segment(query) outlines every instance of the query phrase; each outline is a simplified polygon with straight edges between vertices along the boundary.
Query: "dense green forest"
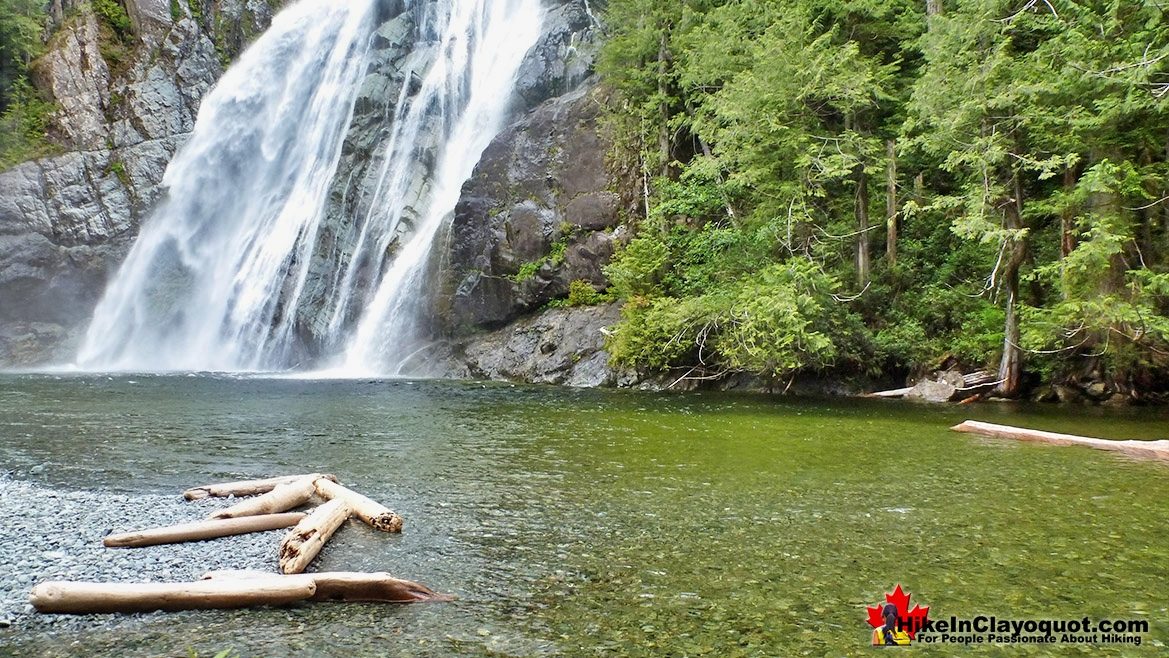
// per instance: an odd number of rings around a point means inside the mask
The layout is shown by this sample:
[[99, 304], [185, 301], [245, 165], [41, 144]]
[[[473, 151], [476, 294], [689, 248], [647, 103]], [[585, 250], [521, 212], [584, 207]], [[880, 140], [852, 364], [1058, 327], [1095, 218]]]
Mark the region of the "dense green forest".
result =
[[0, 169], [24, 160], [46, 154], [50, 150], [45, 136], [52, 107], [31, 84], [29, 67], [34, 60], [44, 49], [43, 39], [47, 21], [45, 5], [41, 0], [0, 0]]
[[732, 372], [751, 372], [783, 383], [796, 373], [818, 371], [859, 377], [903, 376], [947, 362], [997, 372], [999, 395], [1020, 396], [1048, 382], [1105, 383], [1111, 391], [1140, 394], [1167, 388], [1169, 360], [1169, 25], [1159, 4], [1127, 0], [1053, 3], [1042, 0], [610, 0], [607, 18], [609, 33], [599, 68], [609, 92], [609, 119], [618, 141], [614, 163], [636, 176], [645, 215], [633, 219], [636, 234], [608, 270], [616, 291], [628, 303], [610, 348], [617, 360], [645, 369], [683, 368], [693, 377], [716, 378]]

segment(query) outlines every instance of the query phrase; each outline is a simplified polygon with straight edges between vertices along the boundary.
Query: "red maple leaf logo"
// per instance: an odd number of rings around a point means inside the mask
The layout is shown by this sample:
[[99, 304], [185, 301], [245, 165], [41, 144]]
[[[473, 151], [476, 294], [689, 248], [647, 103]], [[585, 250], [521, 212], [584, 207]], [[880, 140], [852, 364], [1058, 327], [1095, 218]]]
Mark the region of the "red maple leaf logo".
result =
[[[885, 594], [886, 603], [895, 605], [897, 611], [899, 628], [905, 631], [911, 639], [915, 639], [916, 633], [927, 621], [929, 608], [916, 605], [910, 611], [909, 606], [911, 595], [903, 591], [899, 583], [893, 592]], [[884, 605], [879, 605], [875, 607], [867, 607], [869, 625], [874, 628], [879, 628], [885, 625], [883, 614]]]

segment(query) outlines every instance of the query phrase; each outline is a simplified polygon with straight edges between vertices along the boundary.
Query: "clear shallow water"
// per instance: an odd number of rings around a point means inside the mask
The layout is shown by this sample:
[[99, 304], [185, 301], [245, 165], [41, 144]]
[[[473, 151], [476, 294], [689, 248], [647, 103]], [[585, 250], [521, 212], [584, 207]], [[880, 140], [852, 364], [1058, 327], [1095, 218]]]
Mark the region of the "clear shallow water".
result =
[[[12, 477], [62, 489], [174, 494], [207, 481], [323, 469], [404, 514], [406, 532], [392, 538], [352, 524], [333, 538], [319, 569], [386, 570], [460, 596], [456, 603], [405, 607], [321, 604], [284, 610], [182, 613], [90, 618], [80, 631], [27, 626], [0, 630], [0, 655], [181, 655], [234, 647], [244, 655], [599, 656], [868, 655], [865, 609], [899, 582], [921, 603], [946, 616], [986, 613], [1007, 617], [1144, 617], [1153, 625], [1141, 647], [1054, 647], [1063, 655], [1160, 655], [1169, 641], [1169, 468], [1096, 451], [983, 440], [945, 430], [965, 417], [1116, 438], [1169, 438], [1169, 411], [990, 406], [955, 408], [854, 400], [793, 400], [733, 395], [674, 395], [443, 382], [312, 381], [207, 377], [57, 377], [0, 375], [0, 467]], [[978, 655], [1051, 655], [1052, 646], [976, 648]], [[926, 655], [954, 652], [917, 646]]]

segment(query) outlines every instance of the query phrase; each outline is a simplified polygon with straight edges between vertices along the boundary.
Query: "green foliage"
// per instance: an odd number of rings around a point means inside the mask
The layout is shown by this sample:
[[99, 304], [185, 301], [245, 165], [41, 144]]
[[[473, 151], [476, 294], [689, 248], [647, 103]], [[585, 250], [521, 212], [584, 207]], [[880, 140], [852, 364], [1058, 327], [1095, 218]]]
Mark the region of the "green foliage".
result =
[[568, 237], [564, 236], [552, 244], [550, 250], [548, 260], [554, 265], [559, 265], [563, 263], [566, 255], [568, 244]]
[[581, 279], [577, 279], [570, 282], [567, 302], [568, 306], [589, 306], [599, 304], [604, 300], [604, 296], [600, 293], [596, 291], [592, 284], [587, 281]]
[[54, 148], [47, 139], [46, 133], [55, 105], [41, 98], [29, 84], [23, 80], [18, 80], [11, 89], [9, 103], [0, 118], [0, 170], [6, 169], [26, 160], [53, 154]]
[[99, 51], [115, 76], [124, 72], [131, 62], [133, 47], [132, 25], [124, 6], [116, 0], [91, 0], [91, 5], [99, 20]]
[[124, 40], [131, 36], [132, 25], [125, 8], [118, 0], [90, 0], [94, 10], [97, 15], [107, 26], [111, 28], [119, 39]]
[[124, 162], [120, 160], [112, 160], [109, 166], [108, 171], [116, 176], [123, 186], [129, 188], [131, 184], [131, 181]]
[[193, 19], [198, 23], [202, 24], [203, 20], [203, 14], [201, 0], [186, 0], [188, 8]]
[[837, 286], [836, 282], [807, 261], [794, 260], [785, 265], [773, 265], [756, 274], [698, 296], [679, 298], [665, 296], [631, 301], [623, 309], [624, 321], [613, 335], [609, 348], [616, 362], [658, 370], [673, 367], [688, 367], [721, 372], [749, 372], [770, 377], [783, 376], [805, 368], [821, 368], [831, 364], [837, 353], [834, 331], [841, 325], [829, 317], [831, 293]]
[[179, 4], [179, 0], [170, 0], [169, 6], [171, 19], [176, 22], [180, 20], [184, 17], [181, 5]]
[[29, 63], [40, 54], [43, 48], [42, 35], [46, 18], [43, 3], [38, 0], [0, 0], [0, 111], [5, 111], [13, 99], [16, 85], [25, 80]]
[[[610, 37], [597, 66], [612, 93], [607, 121], [622, 152], [613, 160], [634, 163], [648, 194], [646, 217], [633, 225], [634, 235], [606, 270], [615, 293], [628, 301], [613, 353], [625, 363], [652, 368], [687, 366], [775, 375], [807, 368], [910, 371], [951, 355], [969, 367], [994, 367], [999, 357], [1029, 349], [1024, 365], [1046, 376], [1069, 376], [1089, 370], [1169, 389], [1165, 280], [1169, 272], [1169, 165], [1163, 128], [1169, 120], [1169, 19], [1159, 5], [1128, 0], [1063, 4], [963, 0], [928, 18], [919, 2], [795, 0], [611, 0], [607, 8]], [[884, 258], [884, 201], [897, 202], [897, 262]], [[814, 288], [838, 293], [801, 298], [810, 271], [826, 278]], [[895, 198], [885, 199], [891, 152], [896, 158]], [[869, 252], [872, 272], [858, 271], [858, 253]], [[786, 281], [773, 275], [784, 270], [805, 272]], [[861, 280], [848, 292], [837, 282]]]
[[535, 277], [535, 276], [543, 265], [543, 261], [534, 261], [522, 264], [516, 274], [512, 278], [517, 283], [523, 283]]
[[651, 234], [643, 234], [630, 242], [603, 271], [612, 283], [616, 292], [622, 297], [631, 299], [661, 293], [660, 282], [670, 257], [669, 248], [660, 240]]
[[556, 266], [561, 265], [565, 260], [569, 239], [569, 235], [563, 235], [560, 239], [556, 241], [551, 245], [548, 257], [542, 260], [529, 262], [522, 264], [517, 272], [512, 278], [517, 283], [523, 283], [533, 278], [546, 263]]

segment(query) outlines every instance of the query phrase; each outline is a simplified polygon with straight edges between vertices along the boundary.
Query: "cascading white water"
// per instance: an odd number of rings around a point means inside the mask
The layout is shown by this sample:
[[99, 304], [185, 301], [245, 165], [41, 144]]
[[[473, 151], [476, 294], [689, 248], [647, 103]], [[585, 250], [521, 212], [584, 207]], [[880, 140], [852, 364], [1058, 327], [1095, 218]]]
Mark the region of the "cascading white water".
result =
[[[424, 79], [420, 96], [411, 107], [409, 115], [396, 121], [395, 146], [400, 149], [411, 141], [405, 137], [419, 130], [428, 108], [436, 104], [462, 108], [450, 120], [413, 236], [403, 245], [379, 281], [344, 354], [338, 370], [346, 374], [379, 373], [402, 374], [421, 338], [418, 325], [419, 305], [423, 300], [427, 258], [440, 227], [456, 206], [462, 183], [471, 176], [474, 166], [500, 128], [508, 106], [510, 90], [522, 58], [540, 36], [540, 8], [537, 0], [511, 0], [507, 1], [456, 3], [449, 21], [451, 28], [440, 44], [443, 54]], [[379, 187], [379, 199], [404, 199], [416, 164], [404, 151], [387, 159]], [[389, 220], [377, 224], [396, 226], [401, 217], [402, 203], [390, 203]], [[385, 232], [378, 251], [385, 253]]]
[[[380, 0], [301, 0], [276, 16], [272, 25], [205, 98], [192, 137], [174, 158], [164, 177], [166, 197], [143, 227], [136, 243], [99, 304], [78, 355], [77, 366], [91, 370], [205, 370], [250, 371], [294, 368], [297, 314], [315, 253], [330, 187], [337, 169], [361, 80], [370, 65], [370, 45]], [[327, 332], [342, 374], [396, 373], [395, 347], [418, 341], [415, 301], [423, 297], [423, 270], [435, 236], [457, 202], [459, 188], [504, 120], [519, 63], [539, 37], [541, 14], [538, 0], [413, 0], [417, 21], [416, 69], [407, 71], [392, 117], [371, 202], [361, 216], [345, 217], [357, 238], [330, 286]]]

